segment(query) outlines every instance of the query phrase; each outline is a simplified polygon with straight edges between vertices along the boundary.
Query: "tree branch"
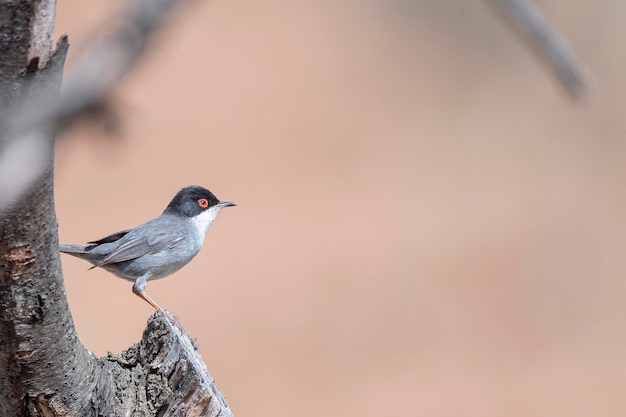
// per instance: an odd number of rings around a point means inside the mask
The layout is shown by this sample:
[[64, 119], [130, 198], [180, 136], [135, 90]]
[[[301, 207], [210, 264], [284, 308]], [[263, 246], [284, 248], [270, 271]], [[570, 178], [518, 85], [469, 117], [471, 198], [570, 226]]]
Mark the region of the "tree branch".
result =
[[[215, 384], [214, 380], [190, 339], [173, 317], [162, 311], [156, 311], [149, 320], [141, 342], [133, 346], [118, 356], [109, 354], [106, 360], [120, 372], [128, 373], [134, 380], [126, 384], [135, 387], [147, 387], [145, 394], [139, 392], [138, 395], [145, 395], [148, 412], [164, 417], [191, 416], [213, 416], [232, 417], [232, 414], [222, 394]], [[124, 391], [124, 396], [128, 399], [129, 407], [133, 405], [133, 389]], [[131, 415], [136, 415], [137, 410], [135, 409]], [[131, 407], [125, 410], [131, 411]]]
[[46, 120], [58, 128], [74, 121], [79, 118], [99, 104], [111, 89], [137, 62], [145, 50], [151, 35], [159, 28], [175, 6], [184, 1], [178, 0], [137, 0], [130, 3], [126, 9], [116, 21], [116, 26], [114, 30], [105, 35], [85, 49], [68, 73], [61, 99], [56, 109], [46, 114]]
[[[51, 386], [58, 386], [67, 407], [79, 410], [84, 408], [75, 391], [68, 390], [68, 382], [80, 387], [95, 363], [95, 359], [81, 345], [76, 336], [64, 291], [57, 239], [57, 222], [54, 210], [53, 179], [54, 144], [51, 137], [40, 148], [42, 167], [33, 187], [29, 187], [23, 198], [13, 204], [11, 208], [0, 213], [0, 384], [3, 394], [0, 398], [0, 415], [16, 415], [23, 407], [23, 399], [32, 391], [40, 393], [49, 392]], [[59, 91], [67, 44], [56, 50], [44, 69], [26, 73], [20, 71], [0, 84], [0, 97], [5, 106], [27, 106], [48, 99]], [[25, 67], [28, 48], [18, 48], [19, 53], [12, 56]], [[5, 125], [0, 126], [3, 147], [7, 145]], [[23, 173], [18, 169], [9, 177], [17, 180]], [[25, 1], [16, 7], [31, 7]], [[2, 108], [2, 118], [7, 116], [6, 108]], [[19, 70], [19, 65], [15, 65], [14, 70]]]
[[[191, 0], [136, 0], [131, 2], [116, 20], [114, 29], [103, 35], [85, 49], [68, 72], [60, 99], [37, 106], [15, 109], [10, 118], [10, 140], [14, 145], [8, 144], [2, 148], [0, 155], [0, 168], [3, 161], [12, 161], [13, 165], [19, 164], [24, 169], [28, 169], [30, 174], [22, 176], [19, 181], [0, 181], [0, 210], [10, 205], [21, 196], [41, 173], [45, 164], [40, 158], [33, 158], [32, 155], [38, 155], [37, 149], [47, 147], [45, 137], [49, 137], [62, 129], [66, 128], [89, 113], [99, 110], [103, 100], [116, 83], [134, 66], [145, 51], [151, 36], [163, 23], [176, 5]], [[30, 52], [28, 61], [32, 67], [42, 66], [40, 61]], [[66, 37], [61, 37], [60, 44], [67, 41]], [[19, 46], [27, 50], [29, 44]], [[2, 16], [2, 8], [0, 4], [0, 16]], [[46, 37], [39, 35], [36, 39]], [[14, 49], [18, 46], [7, 46]]]
[[585, 92], [588, 83], [586, 74], [581, 63], [569, 46], [565, 38], [549, 22], [531, 0], [490, 0], [496, 11], [508, 21], [514, 30], [524, 38], [528, 43], [550, 67], [553, 73], [568, 93], [574, 98], [578, 98]]

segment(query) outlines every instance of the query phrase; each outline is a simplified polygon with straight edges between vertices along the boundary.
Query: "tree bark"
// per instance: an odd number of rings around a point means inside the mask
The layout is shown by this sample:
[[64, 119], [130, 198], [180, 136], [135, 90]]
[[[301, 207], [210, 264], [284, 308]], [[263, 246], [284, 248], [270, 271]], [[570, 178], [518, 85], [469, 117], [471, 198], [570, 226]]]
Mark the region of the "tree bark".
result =
[[[57, 222], [54, 206], [53, 185], [54, 138], [49, 136], [39, 151], [43, 153], [45, 165], [40, 176], [30, 188], [0, 214], [0, 391], [4, 394], [0, 398], [0, 415], [16, 415], [25, 410], [29, 395], [55, 393], [69, 409], [82, 409], [78, 392], [69, 388], [87, 378], [86, 374], [96, 360], [79, 344], [66, 300], [58, 251]], [[1, 102], [0, 129], [2, 151], [13, 145], [13, 117], [31, 107], [37, 107], [59, 93], [64, 62], [68, 46], [65, 37], [41, 70], [37, 58], [28, 59], [33, 39], [32, 28], [36, 10], [35, 2], [21, 1], [17, 2], [3, 2], [0, 8], [1, 23], [0, 44], [0, 98]], [[19, 176], [29, 174], [15, 169], [9, 181], [19, 181]]]
[[[66, 36], [62, 38], [54, 51], [51, 44], [54, 19], [54, 0], [0, 0], [0, 171], [3, 183], [19, 183], [24, 185], [0, 211], [0, 394], [0, 416], [232, 416], [227, 404], [189, 339], [173, 317], [159, 310], [150, 319], [141, 341], [118, 356], [96, 357], [83, 347], [78, 339], [66, 298], [60, 262], [53, 187], [54, 149], [54, 129], [44, 126], [37, 131], [35, 146], [11, 153], [27, 161], [30, 155], [23, 150], [38, 154], [42, 165], [33, 171], [28, 163], [15, 164], [15, 158], [6, 158], [9, 151], [20, 147], [29, 138], [23, 132], [32, 128], [25, 114], [52, 107], [58, 99], [68, 44]], [[30, 175], [36, 176], [26, 182], [20, 180]]]

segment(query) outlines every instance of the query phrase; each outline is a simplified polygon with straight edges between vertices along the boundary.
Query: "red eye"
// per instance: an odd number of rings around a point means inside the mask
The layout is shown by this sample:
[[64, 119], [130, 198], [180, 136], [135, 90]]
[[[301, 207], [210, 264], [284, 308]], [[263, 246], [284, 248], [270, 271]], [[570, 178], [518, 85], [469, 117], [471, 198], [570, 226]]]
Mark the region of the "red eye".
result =
[[208, 206], [208, 200], [204, 198], [200, 198], [199, 200], [198, 198], [198, 205], [202, 208], [207, 208]]

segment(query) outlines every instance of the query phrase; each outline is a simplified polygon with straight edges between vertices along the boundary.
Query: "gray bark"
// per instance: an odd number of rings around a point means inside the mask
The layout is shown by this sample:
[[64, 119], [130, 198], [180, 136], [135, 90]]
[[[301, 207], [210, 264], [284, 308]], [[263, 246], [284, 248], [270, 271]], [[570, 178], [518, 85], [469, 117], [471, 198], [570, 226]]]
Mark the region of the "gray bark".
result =
[[[35, 177], [0, 211], [0, 394], [0, 416], [232, 416], [230, 410], [188, 337], [172, 317], [159, 310], [150, 319], [141, 342], [119, 355], [97, 358], [83, 347], [77, 337], [65, 293], [58, 249], [57, 222], [54, 205], [53, 179], [54, 155], [54, 131], [49, 126], [38, 129], [30, 125], [26, 115], [53, 106], [58, 99], [68, 42], [64, 37], [52, 51], [50, 14], [55, 2], [48, 0], [0, 0], [0, 172], [6, 172], [6, 154], [29, 137], [24, 131], [36, 130], [38, 139], [32, 151], [40, 153], [41, 167], [37, 168]], [[32, 175], [28, 165], [9, 165], [10, 169], [3, 181], [20, 183], [22, 177]]]

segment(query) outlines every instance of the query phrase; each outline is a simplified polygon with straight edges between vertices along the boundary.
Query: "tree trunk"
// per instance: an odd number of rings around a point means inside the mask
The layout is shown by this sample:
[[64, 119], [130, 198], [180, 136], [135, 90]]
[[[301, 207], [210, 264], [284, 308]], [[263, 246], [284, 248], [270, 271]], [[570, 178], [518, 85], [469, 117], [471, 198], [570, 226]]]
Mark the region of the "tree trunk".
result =
[[[233, 415], [189, 339], [171, 316], [159, 310], [150, 319], [141, 342], [119, 355], [97, 358], [83, 347], [77, 337], [66, 299], [60, 262], [53, 188], [54, 132], [49, 128], [32, 149], [25, 147], [19, 155], [25, 162], [37, 152], [42, 167], [35, 170], [26, 162], [16, 165], [16, 156], [6, 157], [26, 136], [15, 133], [31, 127], [23, 116], [31, 111], [52, 106], [59, 95], [64, 63], [68, 47], [67, 38], [62, 38], [53, 52], [52, 47], [54, 16], [54, 0], [0, 0], [0, 171], [2, 184], [20, 184], [14, 194], [4, 193], [15, 200], [3, 203], [0, 215], [0, 394], [0, 416], [170, 416]], [[33, 175], [34, 179], [24, 183], [23, 178]]]

